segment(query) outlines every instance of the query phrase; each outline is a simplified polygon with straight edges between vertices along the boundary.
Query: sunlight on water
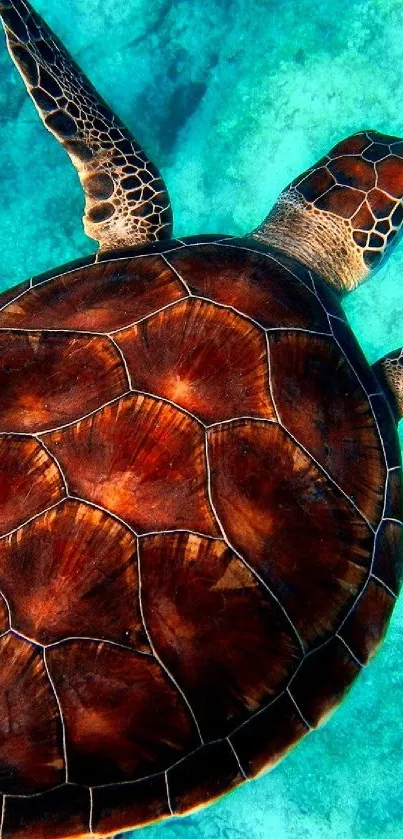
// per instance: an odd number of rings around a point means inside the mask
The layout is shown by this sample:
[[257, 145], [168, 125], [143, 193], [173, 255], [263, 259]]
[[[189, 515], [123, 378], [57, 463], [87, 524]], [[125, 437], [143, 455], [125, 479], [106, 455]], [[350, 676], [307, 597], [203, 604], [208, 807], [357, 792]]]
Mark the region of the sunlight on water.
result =
[[[88, 74], [158, 163], [171, 190], [178, 236], [198, 232], [244, 233], [260, 222], [285, 184], [326, 152], [339, 138], [368, 126], [397, 136], [403, 133], [403, 4], [398, 0], [321, 0], [317, 3], [256, 0], [74, 0], [37, 0], [36, 6], [71, 49]], [[403, 835], [401, 788], [403, 776], [403, 605], [396, 608], [385, 645], [374, 663], [365, 671], [341, 708], [325, 728], [305, 740], [277, 769], [199, 814], [137, 832], [136, 839], [293, 839], [397, 839]], [[1, 41], [0, 45], [1, 245], [0, 289], [7, 288], [22, 279], [94, 250], [81, 228], [83, 201], [78, 179], [63, 150], [43, 128]], [[403, 343], [403, 243], [378, 273], [344, 303], [349, 319], [370, 361]]]

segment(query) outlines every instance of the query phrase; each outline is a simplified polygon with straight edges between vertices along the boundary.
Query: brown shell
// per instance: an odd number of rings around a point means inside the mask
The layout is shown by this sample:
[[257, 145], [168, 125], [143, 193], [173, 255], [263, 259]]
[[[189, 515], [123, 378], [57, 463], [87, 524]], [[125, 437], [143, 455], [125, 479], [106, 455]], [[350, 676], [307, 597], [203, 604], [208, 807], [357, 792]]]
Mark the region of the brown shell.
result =
[[57, 839], [110, 834], [197, 808], [276, 763], [297, 741], [326, 718], [380, 644], [400, 586], [402, 498], [401, 464], [395, 424], [379, 385], [358, 348], [334, 294], [309, 271], [246, 240], [203, 238], [148, 247], [142, 254], [114, 253], [72, 265], [0, 296], [0, 792], [3, 797], [3, 839]]

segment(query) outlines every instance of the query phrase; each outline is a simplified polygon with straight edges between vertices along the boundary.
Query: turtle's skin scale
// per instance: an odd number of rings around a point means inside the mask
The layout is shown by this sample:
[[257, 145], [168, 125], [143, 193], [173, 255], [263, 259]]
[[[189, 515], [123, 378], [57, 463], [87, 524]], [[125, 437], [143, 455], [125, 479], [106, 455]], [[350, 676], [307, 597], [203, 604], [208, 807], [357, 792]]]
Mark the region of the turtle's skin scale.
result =
[[[275, 764], [337, 706], [382, 639], [400, 587], [402, 566], [402, 476], [396, 424], [403, 412], [401, 349], [370, 368], [345, 320], [340, 294], [359, 284], [401, 226], [403, 163], [400, 140], [366, 131], [349, 138], [287, 188], [261, 227], [241, 240], [225, 235], [172, 239], [170, 205], [162, 178], [126, 129], [114, 117], [42, 21], [22, 0], [0, 3], [9, 48], [45, 123], [63, 141], [77, 167], [87, 196], [87, 225], [99, 231], [100, 252], [32, 280], [0, 296], [0, 790], [2, 805], [0, 839], [75, 839], [112, 834], [199, 808]], [[120, 201], [128, 166], [136, 168], [142, 187]], [[69, 104], [71, 92], [93, 122], [91, 132]], [[98, 137], [94, 108], [108, 127]], [[77, 135], [64, 115], [63, 108], [77, 120]], [[372, 213], [371, 231], [359, 238]]]

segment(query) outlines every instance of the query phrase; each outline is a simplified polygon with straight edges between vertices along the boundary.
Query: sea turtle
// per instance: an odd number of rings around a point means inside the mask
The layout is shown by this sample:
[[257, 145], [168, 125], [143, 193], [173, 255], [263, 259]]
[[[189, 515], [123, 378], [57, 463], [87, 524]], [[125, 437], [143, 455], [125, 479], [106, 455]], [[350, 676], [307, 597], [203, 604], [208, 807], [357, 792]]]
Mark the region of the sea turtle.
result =
[[396, 237], [403, 220], [403, 140], [364, 130], [344, 140], [285, 189], [262, 225], [241, 239], [223, 235], [173, 239], [170, 203], [162, 176], [26, 0], [0, 0], [0, 10], [10, 53], [45, 124], [66, 148], [79, 174], [86, 198], [85, 230], [101, 244], [96, 254], [33, 279], [0, 296], [0, 789], [2, 797], [1, 839], [64, 839], [108, 835], [200, 807], [276, 763], [306, 734], [325, 720], [380, 644], [399, 589], [402, 565], [402, 477], [396, 424], [403, 413], [403, 351], [397, 350], [370, 368], [355, 340], [341, 307], [342, 296], [364, 280]]

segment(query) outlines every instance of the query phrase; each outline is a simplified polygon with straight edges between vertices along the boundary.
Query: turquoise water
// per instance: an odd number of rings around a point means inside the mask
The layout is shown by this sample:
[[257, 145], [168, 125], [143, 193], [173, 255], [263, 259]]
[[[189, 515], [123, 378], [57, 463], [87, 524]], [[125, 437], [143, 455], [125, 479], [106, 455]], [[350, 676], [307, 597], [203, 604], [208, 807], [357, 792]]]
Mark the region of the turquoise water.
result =
[[[122, 0], [37, 0], [36, 6], [66, 42], [99, 89], [131, 127], [161, 168], [173, 198], [177, 235], [214, 231], [242, 234], [261, 221], [285, 183], [317, 159], [342, 136], [369, 126], [388, 133], [403, 134], [403, 6], [400, 0], [352, 0], [309, 2], [254, 0]], [[136, 839], [258, 839], [400, 839], [403, 835], [402, 783], [403, 779], [403, 602], [398, 603], [384, 647], [327, 726], [309, 737], [272, 774], [248, 784], [203, 813], [136, 832]], [[42, 127], [0, 39], [0, 172], [1, 288], [93, 250], [81, 227], [83, 200], [77, 177], [62, 149]], [[345, 306], [352, 325], [370, 361], [403, 343], [403, 243], [381, 271], [347, 300]]]

